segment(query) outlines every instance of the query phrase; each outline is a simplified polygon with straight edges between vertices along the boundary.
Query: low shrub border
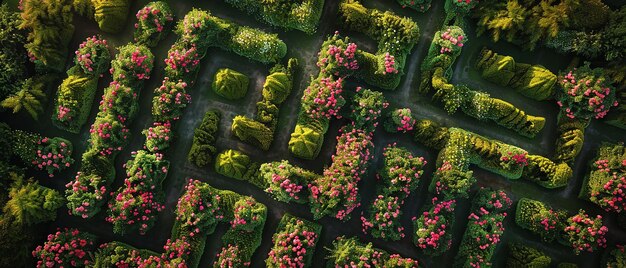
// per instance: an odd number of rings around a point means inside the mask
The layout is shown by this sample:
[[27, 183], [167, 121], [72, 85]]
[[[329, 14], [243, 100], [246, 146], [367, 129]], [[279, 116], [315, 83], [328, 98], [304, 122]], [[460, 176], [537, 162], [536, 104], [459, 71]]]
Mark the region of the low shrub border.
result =
[[290, 58], [286, 67], [279, 64], [275, 65], [270, 71], [263, 86], [262, 93], [263, 99], [257, 103], [257, 111], [254, 119], [239, 115], [234, 118], [231, 129], [234, 135], [243, 141], [259, 147], [263, 150], [267, 151], [272, 143], [279, 116], [279, 110], [281, 103], [285, 101], [291, 92], [293, 84], [293, 75], [298, 64], [296, 58]]
[[365, 245], [358, 241], [357, 237], [348, 238], [341, 236], [336, 239], [333, 243], [333, 248], [329, 249], [330, 253], [328, 257], [327, 267], [381, 267], [385, 268], [400, 267], [418, 267], [418, 261], [410, 258], [404, 258], [397, 254], [390, 254], [382, 250], [373, 247], [371, 243]]
[[92, 103], [96, 92], [99, 79], [108, 68], [111, 57], [108, 48], [107, 41], [97, 36], [92, 36], [80, 44], [79, 48], [75, 53], [74, 66], [67, 71], [68, 76], [59, 87], [55, 104], [56, 108], [52, 115], [52, 121], [54, 125], [64, 130], [74, 133], [78, 133], [87, 120], [90, 112]]
[[302, 31], [310, 35], [315, 33], [318, 24], [323, 10], [325, 0], [288, 1], [284, 4], [279, 2], [264, 2], [245, 0], [229, 0], [225, 2], [243, 11], [250, 15], [254, 15], [257, 19], [270, 25], [286, 29], [294, 29]]

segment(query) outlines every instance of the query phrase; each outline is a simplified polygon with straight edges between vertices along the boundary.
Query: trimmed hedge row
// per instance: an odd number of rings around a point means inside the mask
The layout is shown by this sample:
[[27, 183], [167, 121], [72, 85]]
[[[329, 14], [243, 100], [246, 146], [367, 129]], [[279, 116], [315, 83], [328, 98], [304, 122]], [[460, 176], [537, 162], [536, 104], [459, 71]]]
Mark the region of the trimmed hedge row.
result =
[[455, 26], [451, 26], [435, 33], [428, 54], [421, 67], [422, 79], [419, 91], [424, 94], [434, 89], [435, 93], [433, 99], [439, 100], [449, 114], [455, 113], [459, 108], [466, 114], [480, 120], [491, 120], [504, 127], [515, 131], [524, 136], [533, 137], [542, 130], [545, 124], [545, 118], [527, 115], [525, 112], [502, 100], [491, 97], [486, 93], [471, 89], [464, 85], [453, 85], [448, 82], [452, 72], [451, 68], [456, 59], [460, 54], [462, 48], [467, 38], [462, 28]]
[[278, 225], [276, 233], [272, 236], [273, 246], [269, 253], [265, 263], [267, 267], [275, 268], [282, 267], [310, 267], [317, 243], [322, 230], [322, 226], [316, 223], [305, 220], [288, 214], [284, 214]]
[[523, 198], [518, 202], [515, 221], [520, 227], [528, 230], [537, 235], [541, 236], [544, 241], [551, 241], [555, 240], [564, 245], [571, 247], [576, 255], [583, 251], [592, 252], [600, 247], [606, 247], [606, 240], [605, 236], [608, 232], [608, 228], [603, 225], [602, 216], [598, 215], [594, 218], [586, 214], [584, 210], [581, 210], [576, 214], [566, 219], [567, 215], [567, 211], [554, 210], [544, 203], [534, 200]]
[[325, 0], [312, 0], [294, 1], [290, 0], [267, 2], [251, 0], [227, 0], [226, 2], [238, 9], [243, 11], [250, 15], [254, 15], [258, 20], [274, 26], [286, 29], [294, 29], [302, 31], [310, 35], [315, 33], [318, 24], [323, 10]]
[[112, 67], [110, 71], [114, 80], [106, 89], [101, 101], [99, 111], [94, 122], [91, 127], [88, 147], [83, 155], [81, 169], [74, 180], [66, 185], [66, 196], [71, 214], [86, 218], [91, 217], [100, 211], [103, 199], [110, 185], [115, 177], [115, 170], [113, 166], [113, 162], [117, 154], [127, 143], [129, 136], [129, 131], [127, 127], [135, 117], [138, 107], [138, 99], [145, 80], [149, 79], [153, 66], [154, 56], [146, 46], [129, 44], [119, 48], [119, 52], [116, 58], [111, 63]]
[[114, 267], [139, 267], [138, 263], [142, 259], [147, 259], [153, 256], [157, 256], [158, 254], [149, 250], [143, 249], [138, 249], [122, 242], [114, 241], [108, 243], [102, 244], [94, 255], [93, 267], [97, 268]]
[[605, 210], [609, 212], [614, 212], [621, 213], [626, 206], [625, 188], [626, 186], [626, 158], [626, 147], [622, 144], [612, 144], [606, 143], [601, 145], [594, 160], [591, 164], [591, 169], [590, 173], [583, 184], [579, 197], [591, 201]]
[[409, 18], [399, 16], [394, 13], [388, 11], [382, 12], [377, 9], [369, 9], [365, 7], [357, 0], [344, 0], [340, 3], [339, 12], [344, 26], [348, 29], [357, 32], [363, 33], [378, 42], [377, 53], [371, 54], [360, 50], [357, 57], [361, 68], [355, 73], [355, 77], [360, 79], [371, 85], [379, 87], [383, 89], [393, 90], [398, 86], [403, 75], [407, 56], [419, 39], [419, 26]]
[[234, 118], [231, 129], [234, 135], [241, 140], [259, 147], [263, 150], [267, 151], [273, 141], [275, 130], [278, 123], [279, 111], [279, 107], [287, 98], [291, 92], [293, 84], [293, 74], [298, 64], [296, 58], [290, 58], [286, 67], [278, 64], [271, 69], [263, 86], [262, 93], [263, 99], [257, 103], [257, 112], [254, 119], [239, 115]]
[[361, 215], [361, 219], [364, 233], [370, 232], [374, 238], [382, 238], [386, 240], [399, 240], [404, 237], [403, 228], [399, 221], [402, 214], [401, 207], [410, 193], [417, 188], [423, 171], [422, 169], [426, 162], [422, 157], [414, 157], [407, 149], [395, 146], [394, 143], [385, 148], [383, 153], [384, 159], [384, 166], [380, 176], [382, 179], [382, 184], [377, 186], [377, 196], [367, 214], [367, 218]]
[[165, 38], [170, 31], [174, 20], [174, 15], [168, 4], [166, 2], [158, 1], [151, 2], [138, 11], [136, 17], [138, 21], [135, 25], [134, 38], [134, 42], [138, 44], [143, 44], [151, 48], [155, 47], [161, 40]]
[[98, 36], [94, 36], [86, 39], [75, 53], [74, 61], [75, 65], [67, 71], [68, 76], [59, 87], [57, 93], [57, 98], [55, 104], [56, 108], [53, 113], [52, 117], [52, 121], [54, 125], [64, 130], [77, 134], [88, 119], [100, 76], [107, 70], [111, 60], [111, 56], [108, 49], [107, 41]]
[[551, 258], [542, 251], [526, 245], [518, 243], [508, 243], [509, 253], [506, 264], [506, 267], [517, 268], [533, 267], [534, 268], [546, 268], [550, 267]]
[[94, 10], [94, 17], [99, 26], [102, 31], [110, 33], [117, 33], [122, 30], [126, 23], [131, 3], [131, 0], [91, 0]]
[[215, 167], [216, 172], [230, 178], [247, 181], [259, 187], [265, 185], [258, 175], [260, 164], [252, 160], [249, 156], [242, 152], [237, 150], [230, 149], [221, 152], [216, 156]]
[[333, 248], [329, 250], [331, 255], [327, 256], [328, 261], [326, 267], [371, 267], [394, 268], [398, 268], [402, 267], [407, 268], [418, 267], [418, 261], [410, 258], [404, 258], [397, 254], [390, 254], [382, 250], [373, 247], [372, 243], [362, 244], [356, 237], [348, 238], [341, 236], [336, 239], [333, 243]]
[[218, 129], [219, 129], [220, 115], [218, 111], [207, 111], [205, 114], [199, 126], [195, 129], [191, 148], [188, 154], [187, 159], [198, 167], [203, 167], [211, 163], [217, 151], [215, 147], [216, 137]]
[[547, 188], [556, 188], [565, 186], [573, 173], [572, 169], [565, 163], [556, 163], [542, 156], [530, 155], [523, 149], [461, 129], [443, 127], [433, 121], [425, 119], [420, 119], [415, 123], [414, 140], [440, 151], [438, 158], [440, 163], [429, 188], [431, 192], [445, 193], [453, 198], [458, 195], [466, 196], [467, 191], [473, 183], [472, 172], [468, 169], [470, 164], [475, 164], [482, 168], [501, 175], [509, 179], [518, 179], [522, 177]]
[[482, 77], [501, 86], [510, 87], [523, 95], [536, 100], [546, 100], [552, 97], [555, 92], [554, 87], [557, 81], [557, 76], [546, 68], [540, 65], [533, 65], [522, 63], [518, 63], [510, 56], [500, 55], [486, 48], [483, 48], [476, 66], [481, 72]]
[[504, 231], [503, 220], [507, 215], [506, 211], [511, 206], [512, 202], [507, 196], [505, 192], [501, 190], [481, 189], [472, 202], [472, 213], [468, 216], [469, 222], [467, 228], [463, 236], [459, 250], [455, 259], [454, 267], [491, 267], [490, 261], [492, 257]]

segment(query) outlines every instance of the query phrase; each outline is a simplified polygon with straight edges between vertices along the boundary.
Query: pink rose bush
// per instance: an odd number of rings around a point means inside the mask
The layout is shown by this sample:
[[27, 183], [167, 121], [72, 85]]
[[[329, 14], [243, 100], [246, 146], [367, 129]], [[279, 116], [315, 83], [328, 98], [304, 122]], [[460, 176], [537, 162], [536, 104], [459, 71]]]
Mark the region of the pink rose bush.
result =
[[478, 267], [491, 266], [490, 262], [496, 247], [501, 241], [502, 234], [504, 233], [503, 220], [507, 215], [506, 210], [511, 206], [512, 202], [508, 197], [504, 191], [500, 190], [481, 189], [472, 202], [472, 212], [469, 216], [469, 221], [458, 252], [455, 261], [457, 265], [464, 267]]
[[168, 121], [174, 121], [179, 119], [184, 109], [191, 101], [191, 97], [186, 91], [187, 84], [181, 80], [177, 82], [170, 81], [170, 80], [167, 76], [163, 82], [162, 86], [155, 89], [155, 95], [153, 99], [152, 115], [155, 121], [165, 122]]
[[615, 99], [615, 89], [607, 79], [604, 74], [602, 69], [598, 68], [592, 69], [587, 64], [580, 67], [569, 70], [559, 75], [558, 80], [561, 90], [557, 94], [557, 103], [561, 110], [559, 115], [572, 119], [590, 120], [592, 118], [599, 119], [604, 117], [612, 107], [619, 105]]
[[452, 26], [438, 32], [435, 36], [433, 43], [435, 45], [439, 48], [439, 54], [447, 54], [457, 56], [460, 54], [462, 48], [467, 40], [463, 30], [456, 26]]
[[243, 198], [238, 200], [235, 204], [233, 214], [234, 218], [230, 221], [231, 229], [238, 230], [242, 230], [250, 232], [257, 228], [265, 222], [261, 220], [265, 217], [266, 209], [262, 204], [258, 203], [252, 198]]
[[416, 120], [412, 115], [410, 108], [399, 108], [401, 109], [396, 109], [390, 112], [387, 119], [385, 121], [384, 126], [386, 131], [392, 133], [406, 133], [413, 130]]
[[158, 1], [149, 3], [137, 12], [136, 17], [138, 21], [134, 26], [135, 27], [134, 36], [134, 41], [139, 44], [143, 44], [149, 47], [155, 47], [166, 36], [173, 24], [174, 19], [174, 15], [168, 4], [162, 1]]
[[313, 255], [319, 236], [321, 230], [321, 226], [315, 223], [300, 219], [286, 213], [282, 218], [276, 232], [273, 236], [272, 240], [274, 244], [268, 255], [266, 262], [267, 267], [275, 268], [284, 267], [293, 267], [302, 268], [310, 266]]
[[449, 250], [452, 242], [452, 229], [454, 222], [454, 212], [456, 205], [456, 200], [439, 201], [435, 196], [432, 200], [432, 204], [428, 210], [423, 212], [419, 218], [413, 218], [414, 234], [414, 244], [419, 248], [423, 250], [425, 254], [433, 256], [438, 256]]
[[72, 143], [65, 139], [58, 137], [51, 138], [42, 136], [38, 134], [19, 130], [13, 130], [10, 139], [12, 139], [11, 146], [11, 150], [27, 165], [39, 170], [46, 171], [49, 177], [54, 177], [54, 173], [59, 172], [71, 166], [75, 162], [71, 156], [73, 149]]
[[367, 168], [368, 163], [371, 158], [373, 132], [383, 108], [388, 107], [382, 93], [368, 90], [362, 90], [355, 95], [352, 115], [353, 123], [340, 129], [340, 134], [337, 138], [337, 148], [331, 166], [323, 171], [323, 175], [308, 185], [311, 194], [309, 199], [314, 217], [318, 219], [326, 215], [331, 215], [340, 220], [347, 220], [351, 212], [360, 205], [357, 185]]
[[390, 254], [382, 250], [373, 247], [371, 243], [364, 245], [358, 241], [356, 237], [348, 238], [341, 236], [336, 239], [333, 243], [333, 246], [328, 257], [329, 261], [328, 266], [337, 268], [342, 267], [348, 268], [353, 267], [381, 267], [385, 268], [398, 267], [408, 267], [406, 268], [418, 267], [418, 261], [408, 258], [404, 258], [397, 254]]
[[107, 40], [103, 39], [99, 36], [93, 36], [87, 38], [84, 42], [80, 44], [78, 50], [75, 51], [74, 63], [81, 68], [81, 71], [86, 74], [94, 76], [99, 76], [108, 69], [111, 58]]
[[40, 268], [49, 267], [84, 267], [92, 264], [92, 251], [95, 249], [94, 244], [94, 236], [90, 234], [81, 232], [76, 229], [58, 230], [56, 233], [48, 235], [47, 240], [43, 246], [38, 246], [32, 253], [33, 257], [37, 259], [36, 267]]
[[546, 205], [542, 202], [525, 198], [523, 198], [518, 201], [515, 220], [517, 225], [538, 235], [546, 242], [550, 242], [558, 238], [562, 229], [561, 225], [566, 219], [566, 212], [561, 210], [555, 210]]
[[567, 219], [567, 223], [563, 230], [564, 232], [560, 242], [573, 248], [575, 253], [577, 255], [581, 252], [592, 252], [599, 248], [605, 248], [607, 240], [605, 236], [608, 232], [608, 228], [602, 224], [602, 216], [596, 215], [595, 219], [586, 214], [584, 210], [580, 210], [577, 214]]
[[112, 60], [110, 72], [114, 81], [116, 81], [123, 85], [134, 87], [141, 86], [142, 82], [149, 79], [154, 65], [154, 57], [150, 50], [146, 46], [130, 44], [118, 48], [119, 52], [116, 58], [113, 62]]
[[145, 147], [148, 151], [153, 152], [160, 152], [164, 151], [168, 148], [171, 141], [173, 137], [173, 133], [171, 127], [171, 123], [168, 121], [164, 123], [154, 122], [152, 126], [142, 131], [146, 138]]
[[165, 198], [161, 185], [167, 174], [167, 170], [169, 166], [169, 162], [162, 159], [162, 154], [151, 154], [145, 151], [133, 152], [133, 158], [125, 164], [127, 178], [125, 179], [124, 184], [116, 193], [112, 193], [112, 197], [109, 206], [107, 221], [113, 223], [115, 233], [124, 234], [131, 230], [138, 230], [140, 234], [143, 234], [154, 225], [158, 213], [165, 208], [164, 204]]
[[599, 150], [596, 158], [591, 166], [592, 170], [586, 183], [581, 191], [581, 195], [587, 198], [592, 202], [596, 204], [608, 212], [614, 212], [621, 213], [626, 206], [626, 147], [622, 144], [603, 144]]
[[422, 157], [415, 157], [406, 149], [397, 147], [394, 143], [385, 148], [384, 153], [384, 167], [381, 173], [382, 183], [377, 190], [378, 194], [369, 210], [368, 217], [361, 216], [361, 219], [364, 233], [371, 232], [372, 236], [376, 238], [381, 238], [389, 240], [398, 240], [404, 237], [403, 228], [398, 220], [402, 214], [400, 208], [404, 204], [404, 200], [411, 192], [417, 188], [421, 176], [423, 172], [422, 168], [426, 163]]
[[238, 245], [233, 245], [229, 244], [222, 248], [220, 253], [217, 254], [217, 258], [213, 266], [214, 267], [224, 268], [237, 267], [249, 267], [251, 262], [244, 262], [241, 257], [241, 253]]

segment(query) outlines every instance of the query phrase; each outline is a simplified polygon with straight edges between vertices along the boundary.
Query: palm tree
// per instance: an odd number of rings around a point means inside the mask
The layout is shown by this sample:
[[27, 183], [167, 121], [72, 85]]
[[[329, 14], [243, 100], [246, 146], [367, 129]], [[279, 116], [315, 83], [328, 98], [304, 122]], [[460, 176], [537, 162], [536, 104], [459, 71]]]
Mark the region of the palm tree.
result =
[[43, 92], [44, 86], [43, 82], [36, 81], [29, 77], [23, 84], [20, 90], [16, 93], [8, 97], [0, 103], [1, 106], [8, 109], [12, 109], [13, 113], [17, 113], [24, 109], [30, 114], [33, 119], [37, 120], [39, 113], [43, 112], [41, 100], [45, 100], [46, 94]]

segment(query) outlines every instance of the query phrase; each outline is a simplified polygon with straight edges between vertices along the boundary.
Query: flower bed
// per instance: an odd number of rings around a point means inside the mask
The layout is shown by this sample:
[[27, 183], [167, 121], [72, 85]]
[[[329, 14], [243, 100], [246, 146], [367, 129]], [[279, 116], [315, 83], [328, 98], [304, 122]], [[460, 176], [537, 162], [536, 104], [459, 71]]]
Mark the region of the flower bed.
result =
[[236, 116], [233, 121], [231, 129], [234, 135], [243, 141], [250, 143], [259, 147], [263, 150], [267, 151], [273, 141], [275, 128], [278, 122], [280, 104], [285, 101], [291, 92], [292, 88], [294, 70], [297, 66], [297, 60], [294, 58], [290, 58], [287, 67], [278, 64], [270, 70], [270, 75], [267, 76], [264, 84], [262, 93], [263, 99], [257, 103], [257, 112], [254, 119], [243, 116]]
[[288, 6], [280, 2], [262, 2], [246, 0], [229, 0], [225, 2], [243, 11], [250, 15], [254, 15], [258, 20], [277, 27], [288, 29], [294, 29], [302, 31], [310, 35], [315, 33], [318, 24], [323, 10], [325, 0], [308, 0], [296, 2], [289, 2]]
[[285, 213], [278, 225], [277, 230], [272, 239], [273, 245], [265, 262], [268, 267], [274, 268], [283, 267], [308, 267], [310, 266], [322, 226], [318, 224], [295, 217]]
[[606, 247], [606, 240], [605, 236], [608, 232], [608, 228], [603, 225], [602, 216], [598, 215], [595, 218], [589, 217], [582, 208], [577, 214], [567, 219], [567, 224], [564, 224], [563, 235], [558, 241], [573, 248], [576, 255], [577, 255], [581, 252], [592, 252], [597, 249]]
[[411, 192], [417, 188], [421, 176], [423, 172], [422, 168], [426, 163], [422, 157], [415, 157], [406, 149], [397, 147], [393, 144], [384, 149], [384, 166], [381, 173], [382, 185], [379, 185], [377, 191], [378, 195], [374, 201], [368, 212], [367, 217], [361, 216], [361, 219], [364, 233], [370, 232], [374, 238], [382, 238], [386, 240], [398, 240], [404, 237], [403, 228], [398, 220], [402, 214], [400, 207], [404, 204], [404, 200]]
[[501, 190], [496, 191], [488, 189], [481, 189], [472, 202], [472, 213], [468, 216], [469, 222], [467, 228], [463, 236], [455, 261], [455, 266], [460, 267], [476, 267], [491, 266], [490, 262], [497, 246], [501, 240], [501, 237], [504, 232], [503, 221], [507, 215], [506, 210], [511, 206], [512, 202], [507, 196], [505, 192]]
[[149, 3], [137, 12], [136, 17], [138, 21], [135, 25], [134, 40], [136, 44], [143, 44], [150, 48], [154, 47], [163, 39], [164, 39], [172, 26], [174, 19], [174, 15], [167, 2], [157, 1]]
[[396, 133], [400, 132], [403, 133], [407, 133], [408, 131], [412, 131], [416, 121], [412, 115], [410, 108], [402, 108], [400, 109], [396, 109], [390, 112], [388, 116], [387, 120], [385, 120], [384, 127], [386, 131], [392, 133]]
[[341, 236], [336, 239], [333, 243], [333, 247], [330, 251], [328, 265], [336, 267], [381, 267], [385, 268], [400, 267], [418, 267], [418, 261], [408, 258], [404, 258], [397, 254], [390, 254], [382, 250], [373, 247], [371, 243], [364, 245], [358, 241], [356, 237], [348, 238]]
[[203, 167], [211, 163], [214, 157], [213, 155], [217, 152], [215, 146], [216, 137], [219, 126], [220, 116], [218, 112], [214, 111], [208, 111], [204, 116], [201, 123], [194, 131], [193, 142], [187, 157], [189, 161], [199, 167]]
[[603, 144], [600, 148], [594, 161], [591, 165], [592, 170], [584, 182], [579, 196], [592, 202], [609, 212], [614, 212], [621, 213], [626, 205], [626, 147], [621, 144]]
[[125, 165], [127, 177], [124, 182], [124, 186], [115, 193], [112, 193], [112, 197], [109, 206], [107, 221], [113, 223], [115, 233], [123, 235], [130, 230], [138, 230], [140, 234], [143, 234], [154, 225], [158, 213], [165, 208], [165, 195], [162, 189], [161, 185], [167, 174], [169, 166], [169, 162], [162, 159], [162, 154], [151, 154], [144, 151], [133, 152], [132, 159], [128, 161]]
[[56, 108], [52, 116], [53, 123], [58, 127], [73, 133], [78, 133], [87, 120], [89, 115], [99, 79], [103, 73], [107, 70], [111, 57], [108, 48], [107, 41], [98, 36], [94, 36], [86, 39], [75, 53], [74, 64], [76, 65], [67, 71], [68, 76], [59, 87], [55, 104]]
[[53, 177], [55, 172], [59, 172], [71, 166], [74, 162], [71, 156], [73, 149], [72, 143], [65, 139], [58, 137], [51, 138], [43, 137], [38, 134], [17, 130], [13, 130], [10, 139], [12, 140], [11, 145], [11, 151], [19, 157], [25, 164], [33, 167], [39, 170], [44, 170], [48, 173], [49, 177]]
[[212, 90], [218, 95], [230, 100], [235, 100], [243, 98], [246, 94], [248, 90], [249, 82], [249, 78], [245, 75], [238, 72], [234, 70], [226, 68], [222, 68], [217, 71], [214, 77], [212, 85]]
[[542, 202], [525, 198], [521, 198], [518, 203], [516, 209], [515, 220], [517, 225], [534, 233], [540, 236], [543, 241], [550, 242], [557, 239], [562, 228], [560, 226], [566, 219], [566, 212], [561, 210], [555, 210], [547, 206]]
[[330, 167], [325, 169], [322, 175], [308, 185], [311, 194], [309, 198], [311, 209], [315, 219], [329, 215], [341, 220], [348, 220], [351, 212], [360, 205], [357, 184], [367, 169], [373, 147], [373, 132], [378, 123], [377, 119], [388, 105], [382, 93], [369, 90], [358, 90], [357, 94], [354, 98], [353, 108], [351, 114], [353, 121], [351, 125], [345, 126], [340, 130], [340, 134], [337, 138], [337, 149], [335, 154], [332, 158], [332, 163]]
[[276, 200], [288, 203], [292, 202], [299, 203], [304, 203], [308, 202], [308, 195], [309, 193], [307, 189], [309, 183], [319, 176], [312, 172], [293, 165], [285, 160], [279, 162], [273, 162], [261, 164], [259, 171], [259, 176], [263, 184], [258, 186], [265, 189], [265, 191], [273, 196]]
[[608, 112], [612, 106], [619, 105], [615, 99], [615, 89], [610, 85], [601, 68], [591, 69], [587, 64], [559, 74], [558, 81], [561, 88], [557, 95], [558, 100], [557, 103], [561, 109], [561, 114], [571, 119], [578, 118], [585, 120], [589, 120], [592, 118], [599, 119], [604, 117]]
[[454, 212], [456, 205], [456, 200], [439, 201], [436, 197], [432, 199], [432, 205], [417, 218], [413, 218], [414, 237], [413, 241], [416, 246], [424, 251], [425, 254], [433, 256], [438, 256], [449, 250], [452, 242], [452, 228], [454, 225]]
[[95, 249], [94, 242], [95, 237], [88, 233], [81, 232], [76, 229], [66, 229], [62, 231], [60, 230], [53, 234], [48, 235], [47, 240], [43, 246], [38, 246], [32, 253], [37, 260], [36, 267], [40, 268], [47, 267], [82, 267], [87, 266], [92, 263], [92, 251]]

